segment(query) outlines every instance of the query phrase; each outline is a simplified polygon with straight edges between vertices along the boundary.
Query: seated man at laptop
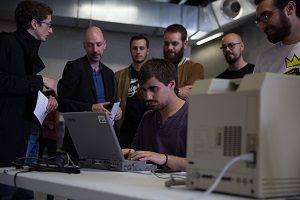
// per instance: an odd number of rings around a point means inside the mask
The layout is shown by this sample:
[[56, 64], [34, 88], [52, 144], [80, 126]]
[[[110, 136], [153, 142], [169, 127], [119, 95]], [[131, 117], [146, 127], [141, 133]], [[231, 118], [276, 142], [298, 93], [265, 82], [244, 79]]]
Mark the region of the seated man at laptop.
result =
[[152, 109], [144, 114], [141, 121], [135, 137], [131, 146], [133, 149], [122, 149], [123, 154], [128, 156], [128, 159], [133, 160], [151, 161], [167, 169], [185, 171], [186, 167], [186, 148], [187, 128], [188, 102], [186, 102], [177, 96], [176, 91], [179, 89], [176, 87], [177, 77], [177, 73], [176, 69], [171, 62], [163, 59], [151, 59], [144, 64], [137, 76], [143, 98], [145, 99], [150, 109]]

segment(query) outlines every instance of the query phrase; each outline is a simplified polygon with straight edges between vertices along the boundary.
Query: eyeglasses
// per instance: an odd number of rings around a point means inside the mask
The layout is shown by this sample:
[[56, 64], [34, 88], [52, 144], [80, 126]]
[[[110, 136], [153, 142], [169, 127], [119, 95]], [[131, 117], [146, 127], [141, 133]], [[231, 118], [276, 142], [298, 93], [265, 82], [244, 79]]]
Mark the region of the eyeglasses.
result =
[[223, 51], [226, 51], [227, 47], [231, 50], [233, 50], [234, 49], [236, 44], [241, 44], [239, 43], [231, 43], [227, 45], [223, 45], [219, 48]]
[[52, 28], [52, 23], [50, 22], [43, 21], [39, 21], [39, 23], [43, 23], [47, 25], [49, 29]]
[[273, 14], [273, 12], [277, 9], [279, 8], [275, 8], [274, 10], [270, 11], [265, 11], [265, 12], [261, 14], [261, 17], [257, 17], [255, 21], [254, 22], [257, 27], [259, 27], [259, 26], [261, 23], [262, 21], [265, 25], [266, 24]]

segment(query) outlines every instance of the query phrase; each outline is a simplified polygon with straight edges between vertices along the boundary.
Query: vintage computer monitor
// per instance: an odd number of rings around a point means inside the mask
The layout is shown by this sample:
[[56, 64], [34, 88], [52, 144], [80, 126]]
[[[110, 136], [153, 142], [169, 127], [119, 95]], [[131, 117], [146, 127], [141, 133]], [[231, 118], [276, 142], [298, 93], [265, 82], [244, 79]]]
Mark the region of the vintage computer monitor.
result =
[[242, 161], [235, 163], [224, 175], [215, 191], [220, 192], [257, 198], [266, 198], [296, 195], [300, 195], [300, 77], [269, 73], [247, 75], [242, 79], [233, 80], [221, 79], [208, 79], [197, 81], [193, 87], [190, 97], [188, 123], [187, 156], [188, 161], [186, 186], [195, 189], [208, 189], [228, 162], [235, 157], [250, 152], [254, 152], [256, 156], [255, 164]]

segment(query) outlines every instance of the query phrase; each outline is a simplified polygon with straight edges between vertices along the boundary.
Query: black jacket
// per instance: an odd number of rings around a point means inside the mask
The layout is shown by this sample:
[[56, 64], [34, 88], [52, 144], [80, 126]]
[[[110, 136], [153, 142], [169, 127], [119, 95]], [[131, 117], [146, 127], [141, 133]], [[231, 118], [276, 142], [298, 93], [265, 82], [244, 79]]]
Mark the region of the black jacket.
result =
[[[63, 72], [62, 78], [58, 81], [58, 110], [61, 112], [73, 112], [88, 111], [92, 111], [92, 105], [97, 103], [97, 98], [96, 91], [92, 74], [92, 69], [89, 63], [87, 56], [85, 56], [76, 60], [67, 62]], [[109, 111], [112, 108], [114, 101], [113, 97], [114, 93], [114, 75], [113, 71], [102, 63], [101, 62], [102, 71], [101, 71], [104, 84], [106, 100], [107, 101], [111, 102], [107, 107]], [[76, 157], [78, 156], [76, 151], [72, 140], [66, 126], [63, 144], [63, 150], [67, 151], [71, 155]]]
[[37, 123], [37, 119], [34, 117], [33, 112], [35, 107], [38, 90], [43, 90], [43, 83], [42, 76], [36, 74], [42, 70], [45, 67], [42, 61], [38, 55], [38, 52], [41, 42], [37, 40], [25, 30], [18, 29], [18, 30], [12, 33], [0, 33], [0, 167], [11, 166], [13, 161], [26, 155], [27, 144], [30, 134], [31, 123]]

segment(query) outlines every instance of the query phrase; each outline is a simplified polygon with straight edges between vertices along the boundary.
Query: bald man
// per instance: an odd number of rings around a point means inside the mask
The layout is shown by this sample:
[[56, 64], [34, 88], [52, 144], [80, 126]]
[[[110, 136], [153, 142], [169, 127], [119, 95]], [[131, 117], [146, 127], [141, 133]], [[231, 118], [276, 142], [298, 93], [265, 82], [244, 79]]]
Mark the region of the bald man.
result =
[[[106, 41], [100, 28], [96, 27], [90, 27], [85, 31], [83, 45], [86, 52], [85, 56], [76, 60], [67, 62], [63, 72], [62, 78], [58, 81], [58, 110], [61, 112], [98, 111], [111, 113], [110, 112], [114, 102], [113, 95], [114, 97], [114, 72], [101, 62], [106, 45]], [[66, 128], [63, 143], [63, 150], [67, 152], [74, 157], [79, 158], [67, 128]], [[120, 120], [122, 113], [121, 109], [119, 109], [114, 120]]]
[[232, 79], [238, 78], [242, 78], [245, 74], [249, 74], [253, 73], [254, 67], [254, 65], [246, 62], [243, 58], [242, 54], [244, 49], [244, 44], [241, 38], [238, 34], [233, 33], [229, 33], [222, 38], [222, 46], [219, 48], [222, 50], [224, 57], [226, 60], [228, 64], [228, 68], [223, 72], [216, 77], [217, 78]]

